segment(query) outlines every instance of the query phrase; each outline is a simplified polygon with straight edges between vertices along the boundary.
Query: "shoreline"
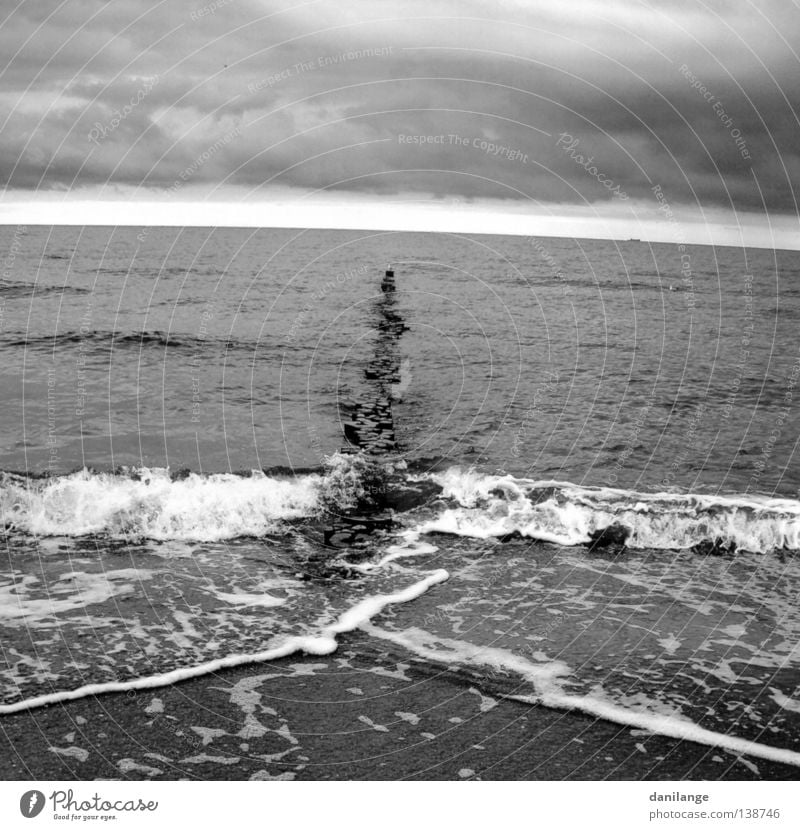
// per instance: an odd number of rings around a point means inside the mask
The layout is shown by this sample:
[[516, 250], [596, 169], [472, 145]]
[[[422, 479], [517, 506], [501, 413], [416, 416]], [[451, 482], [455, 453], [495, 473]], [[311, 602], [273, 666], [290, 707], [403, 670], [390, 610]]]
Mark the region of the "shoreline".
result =
[[90, 697], [0, 718], [5, 745], [0, 771], [3, 780], [462, 780], [796, 780], [800, 774], [796, 767], [735, 755], [726, 751], [618, 725], [575, 712], [566, 712], [488, 695], [464, 677], [408, 657], [405, 663], [363, 655], [365, 635], [357, 632], [344, 638], [339, 651], [328, 658], [289, 656], [270, 663], [230, 669], [155, 690]]

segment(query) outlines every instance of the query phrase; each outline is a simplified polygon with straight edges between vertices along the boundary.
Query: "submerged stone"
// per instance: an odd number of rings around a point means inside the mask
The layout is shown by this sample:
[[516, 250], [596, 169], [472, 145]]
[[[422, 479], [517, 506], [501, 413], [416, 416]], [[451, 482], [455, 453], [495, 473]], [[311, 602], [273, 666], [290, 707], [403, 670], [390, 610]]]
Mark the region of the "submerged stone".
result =
[[596, 530], [590, 534], [590, 548], [596, 548], [607, 547], [612, 545], [625, 546], [627, 539], [630, 535], [629, 529], [617, 523], [614, 523], [604, 528]]

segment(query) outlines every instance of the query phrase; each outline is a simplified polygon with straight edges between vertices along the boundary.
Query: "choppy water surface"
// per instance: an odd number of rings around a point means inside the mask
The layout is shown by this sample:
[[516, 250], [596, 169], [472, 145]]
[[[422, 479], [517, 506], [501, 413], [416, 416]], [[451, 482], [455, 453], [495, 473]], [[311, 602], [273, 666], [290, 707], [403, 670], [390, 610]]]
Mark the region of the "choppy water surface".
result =
[[[676, 246], [596, 241], [355, 232], [266, 230], [3, 228], [0, 243], [6, 255], [1, 293], [0, 508], [6, 535], [0, 590], [2, 712], [99, 684], [159, 683], [224, 663], [233, 655], [330, 654], [356, 627], [397, 656], [464, 675], [481, 693], [573, 708], [635, 726], [793, 763], [800, 761], [798, 564], [800, 541], [797, 381], [800, 376], [800, 259], [796, 253], [691, 246], [682, 260]], [[389, 293], [380, 278], [390, 261], [397, 275]]]

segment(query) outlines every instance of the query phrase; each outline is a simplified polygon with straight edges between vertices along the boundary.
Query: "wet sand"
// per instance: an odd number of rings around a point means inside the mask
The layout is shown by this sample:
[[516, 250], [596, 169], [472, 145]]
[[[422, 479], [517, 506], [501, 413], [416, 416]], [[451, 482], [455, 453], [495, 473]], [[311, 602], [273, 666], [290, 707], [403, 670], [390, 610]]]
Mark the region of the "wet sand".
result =
[[413, 658], [398, 664], [397, 654], [382, 654], [364, 633], [343, 636], [339, 651], [328, 658], [296, 657], [212, 675], [154, 691], [100, 696], [1, 718], [4, 745], [0, 765], [0, 777], [10, 780], [89, 780], [98, 779], [167, 780], [271, 780], [610, 780], [753, 779], [796, 780], [797, 768], [736, 756], [723, 750], [670, 739], [577, 714], [532, 706], [481, 693], [462, 673], [434, 669]]

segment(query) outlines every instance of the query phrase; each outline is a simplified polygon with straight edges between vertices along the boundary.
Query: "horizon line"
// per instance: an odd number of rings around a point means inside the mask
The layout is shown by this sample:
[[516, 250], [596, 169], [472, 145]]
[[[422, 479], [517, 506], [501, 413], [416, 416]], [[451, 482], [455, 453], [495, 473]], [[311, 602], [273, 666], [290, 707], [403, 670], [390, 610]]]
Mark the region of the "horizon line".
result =
[[723, 242], [679, 242], [647, 238], [604, 236], [577, 236], [573, 234], [515, 232], [511, 230], [505, 233], [487, 232], [395, 228], [304, 225], [204, 224], [117, 222], [118, 223], [69, 221], [57, 223], [44, 221], [33, 221], [13, 222], [0, 218], [0, 227], [41, 227], [154, 228], [207, 229], [220, 230], [275, 230], [361, 232], [412, 234], [422, 233], [461, 236], [524, 237], [550, 239], [567, 239], [610, 242], [635, 243], [653, 245], [678, 245], [703, 247], [749, 249], [791, 252], [800, 252], [800, 239], [797, 249], [757, 243], [746, 244]]

